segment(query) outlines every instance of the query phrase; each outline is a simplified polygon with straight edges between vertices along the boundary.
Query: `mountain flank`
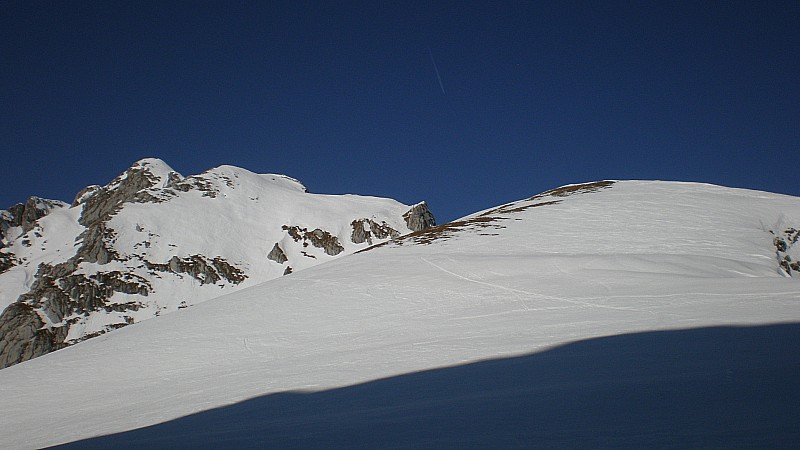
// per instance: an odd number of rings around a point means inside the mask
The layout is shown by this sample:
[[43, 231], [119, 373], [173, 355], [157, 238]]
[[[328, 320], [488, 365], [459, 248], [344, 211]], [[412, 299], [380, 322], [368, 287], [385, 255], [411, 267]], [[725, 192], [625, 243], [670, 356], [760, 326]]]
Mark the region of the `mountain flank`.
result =
[[185, 178], [159, 159], [145, 159], [137, 162], [105, 186], [89, 186], [78, 193], [72, 205], [33, 197], [0, 213], [0, 308], [0, 369], [143, 320], [186, 308], [214, 297], [304, 269], [378, 243], [435, 225], [435, 219], [424, 202], [409, 207], [390, 199], [349, 195], [323, 195], [309, 193], [299, 181], [283, 175], [259, 174], [231, 166], [222, 166]]

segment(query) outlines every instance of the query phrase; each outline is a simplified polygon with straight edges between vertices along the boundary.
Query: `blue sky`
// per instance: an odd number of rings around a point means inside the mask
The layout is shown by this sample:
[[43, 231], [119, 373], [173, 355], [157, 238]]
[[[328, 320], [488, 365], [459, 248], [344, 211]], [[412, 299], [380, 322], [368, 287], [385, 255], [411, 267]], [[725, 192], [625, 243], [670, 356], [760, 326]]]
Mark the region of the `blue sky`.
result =
[[800, 161], [800, 3], [794, 1], [532, 2], [327, 2], [0, 1], [0, 146], [3, 164], [0, 209], [34, 195], [70, 201], [85, 184], [104, 184], [141, 157], [159, 157], [186, 176], [226, 163], [258, 172], [283, 173], [302, 180], [312, 192], [388, 196], [409, 204], [426, 199], [441, 222], [564, 184], [603, 179], [656, 179], [698, 181], [800, 195], [797, 173]]

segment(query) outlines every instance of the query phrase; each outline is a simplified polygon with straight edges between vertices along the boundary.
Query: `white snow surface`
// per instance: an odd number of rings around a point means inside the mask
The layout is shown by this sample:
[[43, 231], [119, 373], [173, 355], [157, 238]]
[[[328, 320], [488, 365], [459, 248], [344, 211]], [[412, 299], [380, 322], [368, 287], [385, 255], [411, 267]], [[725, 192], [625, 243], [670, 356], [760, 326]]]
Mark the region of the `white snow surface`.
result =
[[[464, 402], [479, 401], [480, 421], [501, 427], [532, 414], [556, 417], [551, 428], [543, 427], [547, 417], [490, 438], [502, 447], [663, 447], [691, 445], [725, 447], [758, 443], [768, 438], [789, 444], [800, 435], [793, 418], [784, 424], [760, 416], [759, 404], [774, 400], [766, 394], [751, 394], [748, 373], [758, 373], [759, 393], [787, 380], [770, 377], [774, 367], [797, 374], [800, 360], [737, 365], [712, 358], [725, 349], [710, 350], [698, 360], [677, 354], [665, 359], [648, 359], [633, 349], [614, 362], [630, 371], [617, 376], [592, 372], [592, 365], [577, 363], [549, 384], [514, 384], [436, 401], [438, 390], [394, 397], [372, 410], [344, 400], [318, 412], [297, 414], [285, 405], [295, 397], [270, 394], [306, 391], [312, 400], [350, 392], [356, 385], [390, 377], [418, 381], [406, 374], [438, 368], [444, 376], [460, 365], [530, 354], [545, 372], [568, 349], [586, 339], [626, 337], [663, 330], [696, 330], [712, 326], [759, 326], [800, 323], [800, 282], [779, 267], [774, 238], [790, 227], [800, 228], [800, 198], [694, 183], [619, 181], [604, 189], [565, 196], [546, 195], [467, 216], [464, 225], [425, 242], [412, 236], [362, 253], [351, 255], [111, 333], [0, 371], [0, 448], [37, 448], [141, 428], [189, 416], [197, 428], [154, 428], [142, 434], [110, 436], [96, 446], [166, 448], [178, 441], [189, 447], [289, 447], [370, 446], [437, 447], [488, 446], [486, 428], [476, 423], [455, 424]], [[718, 399], [721, 404], [692, 406], [703, 417], [723, 415], [747, 399], [751, 428], [685, 419], [657, 407], [636, 416], [665, 412], [667, 418], [651, 429], [609, 428], [582, 422], [572, 428], [571, 414], [559, 416], [556, 405], [588, 393], [590, 400], [568, 412], [591, 415], [599, 422], [616, 406], [634, 409], [636, 392], [672, 408], [683, 390], [700, 387], [701, 393], [730, 385], [735, 394]], [[251, 211], [227, 211], [249, 227], [266, 220], [271, 228], [297, 218], [259, 216], [281, 202], [295, 201], [295, 191], [281, 187], [266, 195], [254, 188]], [[154, 233], [166, 235], [168, 212], [188, 207], [200, 198], [164, 205], [164, 211], [127, 209], [116, 220], [131, 227], [145, 213]], [[214, 249], [241, 262], [268, 249], [237, 242], [237, 233], [220, 229]], [[509, 375], [518, 366], [502, 366], [481, 378], [452, 377], [447, 387]], [[247, 191], [266, 177], [237, 171], [239, 185]], [[428, 425], [388, 435], [393, 423], [411, 423], [416, 419]], [[355, 213], [374, 200], [353, 197], [347, 207]], [[171, 242], [190, 253], [193, 229], [186, 223], [186, 241]], [[361, 423], [370, 424], [370, 434], [341, 435]], [[264, 407], [235, 409], [247, 399], [262, 399]], [[533, 402], [522, 410], [505, 409], [520, 399]], [[159, 254], [168, 242], [151, 247], [153, 258], [168, 256]], [[319, 226], [328, 224], [324, 197]], [[592, 379], [568, 381], [586, 370]], [[219, 427], [234, 426], [235, 441]], [[764, 355], [770, 353], [747, 350], [735, 355]], [[796, 390], [786, 393], [789, 403], [798, 398]], [[698, 384], [708, 375], [714, 388]], [[792, 341], [790, 354], [797, 355], [798, 341]], [[685, 348], [705, 348], [700, 340]], [[703, 441], [706, 432], [720, 441]], [[684, 349], [673, 342], [666, 351]], [[264, 424], [261, 416], [277, 417]], [[492, 221], [469, 221], [490, 216]]]

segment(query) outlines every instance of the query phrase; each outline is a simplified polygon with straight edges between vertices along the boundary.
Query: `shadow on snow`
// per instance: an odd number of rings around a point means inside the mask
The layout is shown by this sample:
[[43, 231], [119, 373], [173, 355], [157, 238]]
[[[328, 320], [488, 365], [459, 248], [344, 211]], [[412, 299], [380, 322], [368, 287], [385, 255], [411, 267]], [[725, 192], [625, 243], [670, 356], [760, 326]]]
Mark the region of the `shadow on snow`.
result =
[[639, 333], [584, 340], [526, 356], [492, 360], [398, 376], [358, 385], [312, 393], [283, 393], [264, 396], [136, 430], [74, 442], [61, 448], [223, 448], [438, 447], [628, 447], [632, 448], [741, 447], [791, 447], [800, 442], [800, 323], [749, 327], [721, 327]]

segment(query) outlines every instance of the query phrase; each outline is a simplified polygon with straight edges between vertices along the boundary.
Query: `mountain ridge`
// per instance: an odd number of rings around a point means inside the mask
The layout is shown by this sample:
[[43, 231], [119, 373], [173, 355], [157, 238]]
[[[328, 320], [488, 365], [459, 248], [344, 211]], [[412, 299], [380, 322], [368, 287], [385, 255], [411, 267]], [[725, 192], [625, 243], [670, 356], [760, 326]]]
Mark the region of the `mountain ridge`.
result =
[[7, 307], [0, 317], [0, 367], [17, 363], [151, 317], [190, 306], [221, 294], [215, 289], [235, 289], [296, 271], [353, 251], [375, 241], [382, 241], [436, 222], [424, 202], [410, 207], [388, 199], [347, 195], [343, 196], [310, 194], [300, 181], [278, 174], [258, 174], [226, 164], [185, 178], [159, 159], [148, 158], [138, 161], [105, 186], [89, 186], [78, 193], [71, 206], [58, 202], [30, 199], [27, 204], [4, 212], [0, 280], [0, 306]]

